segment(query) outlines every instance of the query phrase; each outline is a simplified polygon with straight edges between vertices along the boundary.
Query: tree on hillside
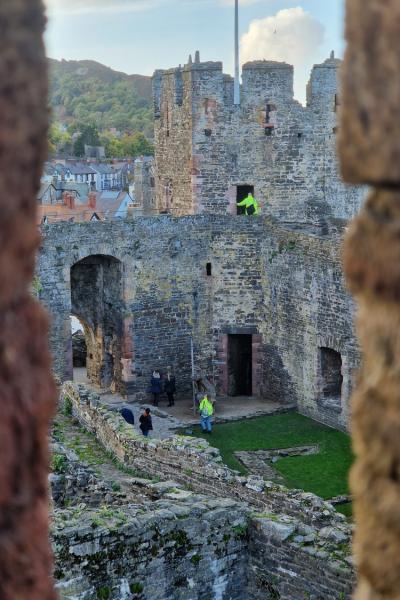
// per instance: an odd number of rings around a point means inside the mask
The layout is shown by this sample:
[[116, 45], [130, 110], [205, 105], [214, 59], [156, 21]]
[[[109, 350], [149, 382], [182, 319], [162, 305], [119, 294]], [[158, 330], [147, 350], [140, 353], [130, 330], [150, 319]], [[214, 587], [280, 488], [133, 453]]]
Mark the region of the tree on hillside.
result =
[[102, 138], [103, 145], [105, 146], [107, 158], [135, 158], [142, 155], [154, 155], [154, 147], [141, 132], [137, 132], [129, 135], [125, 135], [121, 138], [115, 137], [109, 134], [105, 134]]
[[122, 138], [122, 142], [127, 156], [131, 156], [135, 157], [143, 155], [154, 155], [154, 147], [146, 138], [142, 132], [138, 132], [131, 135], [127, 135]]
[[63, 131], [58, 123], [52, 123], [49, 130], [49, 154], [67, 154], [71, 153], [72, 147], [72, 138], [69, 132]]
[[88, 125], [83, 125], [77, 128], [80, 132], [80, 133], [74, 144], [74, 154], [79, 157], [84, 156], [85, 152], [85, 145], [94, 146], [101, 146], [100, 136], [97, 127], [93, 124], [86, 124]]

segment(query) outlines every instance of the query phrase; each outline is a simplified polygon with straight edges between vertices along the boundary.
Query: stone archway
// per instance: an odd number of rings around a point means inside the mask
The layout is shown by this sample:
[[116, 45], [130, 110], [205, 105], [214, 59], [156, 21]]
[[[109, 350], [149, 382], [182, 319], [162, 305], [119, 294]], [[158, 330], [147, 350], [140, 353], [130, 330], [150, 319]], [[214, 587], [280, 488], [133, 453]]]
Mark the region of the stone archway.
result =
[[123, 392], [121, 357], [123, 326], [123, 304], [122, 263], [111, 255], [89, 255], [71, 266], [71, 311], [84, 325], [84, 330], [87, 349], [87, 372], [89, 380], [99, 387]]

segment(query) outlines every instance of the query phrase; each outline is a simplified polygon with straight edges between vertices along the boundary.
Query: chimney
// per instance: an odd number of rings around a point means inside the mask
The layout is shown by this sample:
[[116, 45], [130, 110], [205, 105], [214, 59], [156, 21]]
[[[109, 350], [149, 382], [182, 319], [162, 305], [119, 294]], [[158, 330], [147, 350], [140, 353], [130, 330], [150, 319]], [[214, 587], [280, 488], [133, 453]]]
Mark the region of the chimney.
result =
[[97, 194], [94, 192], [90, 192], [88, 196], [88, 204], [89, 208], [94, 209], [96, 209]]
[[75, 200], [74, 196], [71, 192], [65, 191], [62, 196], [63, 198], [63, 202], [69, 209], [74, 210], [75, 208]]

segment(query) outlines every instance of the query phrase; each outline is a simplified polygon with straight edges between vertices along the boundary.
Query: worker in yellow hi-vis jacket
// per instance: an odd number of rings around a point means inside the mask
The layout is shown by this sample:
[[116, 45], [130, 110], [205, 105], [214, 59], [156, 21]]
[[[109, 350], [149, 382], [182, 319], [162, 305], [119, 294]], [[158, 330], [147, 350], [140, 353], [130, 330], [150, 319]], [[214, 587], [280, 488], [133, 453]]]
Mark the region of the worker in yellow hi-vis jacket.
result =
[[238, 203], [237, 204], [238, 207], [245, 207], [245, 214], [248, 215], [256, 215], [260, 214], [260, 209], [257, 201], [253, 196], [251, 192], [249, 192], [248, 196]]
[[214, 408], [212, 402], [211, 403], [206, 394], [202, 399], [199, 406], [199, 410], [201, 418], [201, 423], [202, 431], [210, 433], [212, 432], [212, 416], [214, 412]]

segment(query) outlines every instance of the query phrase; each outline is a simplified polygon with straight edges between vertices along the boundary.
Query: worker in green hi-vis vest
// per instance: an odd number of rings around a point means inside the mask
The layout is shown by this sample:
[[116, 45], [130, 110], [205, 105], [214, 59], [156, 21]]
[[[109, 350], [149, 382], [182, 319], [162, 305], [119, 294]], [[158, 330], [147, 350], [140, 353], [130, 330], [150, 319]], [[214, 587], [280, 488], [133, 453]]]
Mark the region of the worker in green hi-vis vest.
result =
[[253, 196], [251, 192], [249, 192], [247, 197], [237, 204], [238, 207], [245, 207], [245, 214], [248, 215], [256, 215], [260, 214], [260, 209], [257, 201]]

